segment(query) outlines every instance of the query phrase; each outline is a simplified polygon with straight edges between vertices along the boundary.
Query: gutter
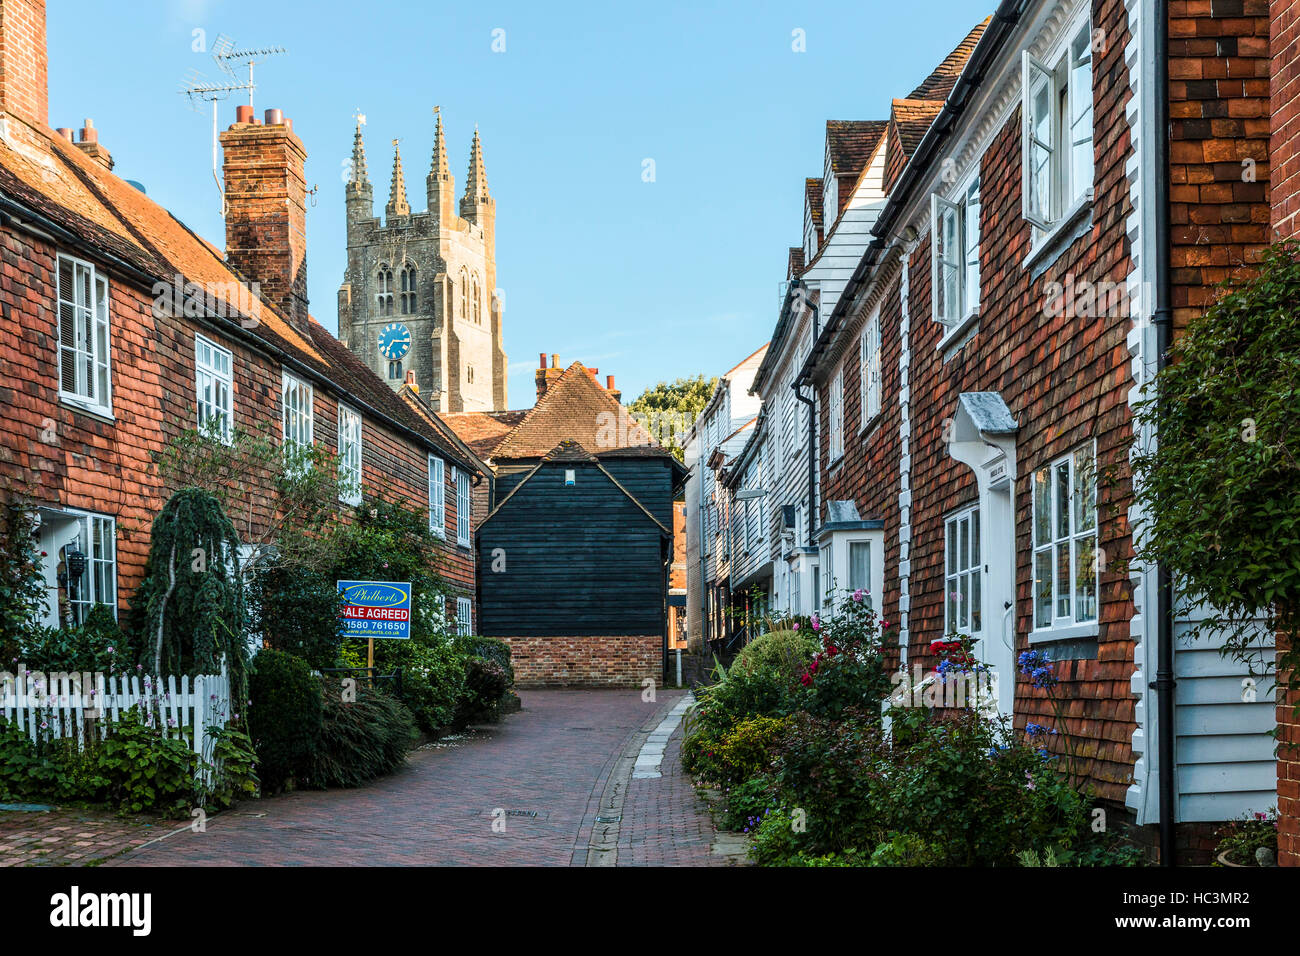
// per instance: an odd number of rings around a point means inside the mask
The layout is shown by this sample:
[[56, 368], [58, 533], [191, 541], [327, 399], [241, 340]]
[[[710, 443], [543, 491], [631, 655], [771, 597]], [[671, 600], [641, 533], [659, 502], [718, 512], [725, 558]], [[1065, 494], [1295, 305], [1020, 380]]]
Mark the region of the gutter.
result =
[[[1154, 158], [1155, 224], [1155, 305], [1152, 320], [1156, 334], [1156, 364], [1157, 374], [1167, 366], [1172, 339], [1171, 213], [1169, 176], [1170, 160], [1170, 128], [1168, 52], [1169, 48], [1169, 12], [1167, 0], [1157, 0], [1153, 5], [1155, 18], [1154, 52], [1155, 68], [1153, 123], [1155, 130]], [[1156, 679], [1148, 686], [1156, 692], [1158, 731], [1157, 751], [1158, 772], [1160, 864], [1166, 867], [1175, 866], [1175, 764], [1174, 741], [1175, 706], [1173, 585], [1168, 568], [1162, 565], [1157, 570], [1157, 658]], [[1163, 403], [1157, 390], [1157, 406]]]
[[[808, 541], [811, 546], [816, 538], [815, 532], [817, 519], [816, 510], [817, 446], [816, 395], [815, 387], [809, 382], [811, 397], [806, 397], [800, 388], [805, 383], [802, 371], [791, 386], [798, 401], [808, 406], [809, 411], [808, 434], [808, 474], [807, 478], [808, 510]], [[810, 297], [805, 296], [812, 310], [812, 328], [814, 343], [820, 340], [819, 326], [820, 304], [810, 301]], [[799, 285], [803, 286], [801, 279]]]

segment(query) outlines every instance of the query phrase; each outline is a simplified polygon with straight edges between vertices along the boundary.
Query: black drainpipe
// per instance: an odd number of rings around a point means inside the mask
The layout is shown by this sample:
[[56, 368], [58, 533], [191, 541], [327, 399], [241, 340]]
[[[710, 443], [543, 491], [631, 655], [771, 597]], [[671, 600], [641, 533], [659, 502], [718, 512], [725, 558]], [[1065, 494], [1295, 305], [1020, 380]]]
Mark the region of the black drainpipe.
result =
[[[1156, 131], [1154, 155], [1155, 181], [1155, 298], [1153, 320], [1156, 333], [1156, 372], [1166, 367], [1172, 341], [1171, 252], [1170, 246], [1171, 226], [1169, 175], [1171, 139], [1168, 73], [1168, 0], [1155, 0], [1155, 98], [1153, 122]], [[1175, 802], [1174, 693], [1173, 588], [1168, 568], [1162, 565], [1158, 568], [1157, 621], [1158, 634], [1156, 680], [1149, 685], [1156, 691], [1158, 723], [1159, 844], [1161, 866], [1175, 866]]]
[[[815, 504], [816, 474], [817, 460], [815, 386], [810, 380], [808, 384], [813, 397], [805, 397], [800, 389], [799, 380], [792, 385], [797, 400], [809, 407], [808, 439], [808, 541], [809, 547], [814, 547], [816, 521]], [[819, 304], [809, 302], [812, 313], [812, 341], [816, 343], [819, 333]]]

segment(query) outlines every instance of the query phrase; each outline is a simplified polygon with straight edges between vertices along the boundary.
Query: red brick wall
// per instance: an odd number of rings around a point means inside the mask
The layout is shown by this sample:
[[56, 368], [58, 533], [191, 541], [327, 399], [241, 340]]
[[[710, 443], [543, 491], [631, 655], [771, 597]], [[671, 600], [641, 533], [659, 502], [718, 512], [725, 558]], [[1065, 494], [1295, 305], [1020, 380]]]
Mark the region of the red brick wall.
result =
[[637, 636], [519, 637], [505, 637], [511, 648], [516, 686], [641, 687], [644, 680], [649, 679], [659, 684], [662, 679], [662, 635]]
[[0, 111], [7, 111], [43, 126], [49, 126], [48, 91], [48, 60], [45, 18], [46, 0], [0, 0]]
[[[55, 256], [58, 250], [17, 231], [0, 231], [0, 310], [0, 402], [7, 410], [0, 418], [0, 480], [45, 504], [86, 510], [116, 517], [119, 607], [125, 611], [142, 576], [152, 521], [173, 489], [164, 488], [154, 457], [170, 439], [195, 424], [194, 335], [196, 331], [232, 350], [236, 423], [249, 429], [269, 422], [274, 435], [279, 433], [281, 366], [236, 337], [201, 326], [191, 319], [154, 316], [151, 296], [106, 269], [111, 291], [113, 422], [61, 404], [58, 393]], [[367, 491], [423, 509], [427, 507], [426, 451], [368, 418], [363, 423], [363, 482]], [[452, 584], [472, 594], [474, 569], [471, 551], [455, 547], [455, 487], [447, 467], [447, 545], [443, 554], [443, 572]], [[336, 449], [337, 400], [323, 385], [314, 383], [316, 441]], [[272, 500], [271, 488], [263, 487], [254, 521], [255, 527], [264, 527]]]
[[308, 329], [308, 300], [306, 288], [305, 148], [288, 125], [263, 126], [237, 122], [219, 136], [224, 150], [224, 171], [226, 194], [226, 249], [228, 261], [250, 280], [260, 282], [262, 293], [302, 332]]
[[1270, 58], [1268, 0], [1170, 0], [1171, 225], [1171, 256], [1175, 328], [1181, 328], [1215, 299], [1215, 286], [1255, 264], [1269, 241]]

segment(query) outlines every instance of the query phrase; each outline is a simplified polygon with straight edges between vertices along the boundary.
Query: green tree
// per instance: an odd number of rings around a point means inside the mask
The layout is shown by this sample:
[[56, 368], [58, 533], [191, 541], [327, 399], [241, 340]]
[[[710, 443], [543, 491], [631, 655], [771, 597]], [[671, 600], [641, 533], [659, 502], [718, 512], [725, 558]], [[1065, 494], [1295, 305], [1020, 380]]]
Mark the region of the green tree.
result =
[[702, 374], [692, 377], [679, 378], [671, 383], [661, 382], [645, 390], [628, 408], [634, 418], [643, 425], [660, 444], [666, 447], [681, 461], [684, 455], [683, 443], [685, 436], [709, 400], [717, 383], [717, 377], [706, 379]]
[[38, 539], [38, 524], [33, 507], [17, 495], [6, 493], [5, 501], [0, 502], [0, 653], [8, 655], [2, 659], [7, 663], [26, 644], [36, 631], [41, 613], [45, 606], [46, 592], [41, 567], [43, 558]]
[[233, 700], [244, 700], [246, 654], [243, 588], [234, 565], [240, 544], [234, 529], [215, 496], [195, 488], [184, 488], [172, 496], [154, 521], [143, 581], [132, 599], [140, 664], [152, 666], [153, 674], [216, 673], [224, 658], [231, 676]]
[[[1137, 498], [1148, 516], [1136, 530], [1138, 559], [1167, 567], [1180, 597], [1207, 611], [1209, 618], [1197, 627], [1198, 633], [1224, 635], [1224, 652], [1248, 663], [1257, 672], [1281, 675], [1283, 685], [1295, 687], [1300, 654], [1295, 638], [1300, 620], [1300, 368], [1300, 246], [1288, 242], [1269, 251], [1257, 275], [1227, 291], [1202, 315], [1191, 320], [1173, 346], [1170, 363], [1155, 377], [1155, 391], [1138, 406], [1138, 426], [1156, 430], [1157, 449], [1135, 456]], [[1270, 666], [1262, 652], [1261, 638], [1279, 632], [1291, 635], [1290, 650]]]

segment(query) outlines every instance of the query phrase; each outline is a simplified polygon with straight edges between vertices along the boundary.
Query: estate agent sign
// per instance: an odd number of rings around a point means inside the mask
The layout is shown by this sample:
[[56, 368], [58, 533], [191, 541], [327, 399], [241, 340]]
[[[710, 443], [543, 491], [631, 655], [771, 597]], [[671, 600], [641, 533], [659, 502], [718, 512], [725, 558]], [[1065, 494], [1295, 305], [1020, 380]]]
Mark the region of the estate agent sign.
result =
[[402, 582], [338, 581], [337, 586], [345, 601], [343, 612], [345, 639], [410, 639], [411, 583]]

